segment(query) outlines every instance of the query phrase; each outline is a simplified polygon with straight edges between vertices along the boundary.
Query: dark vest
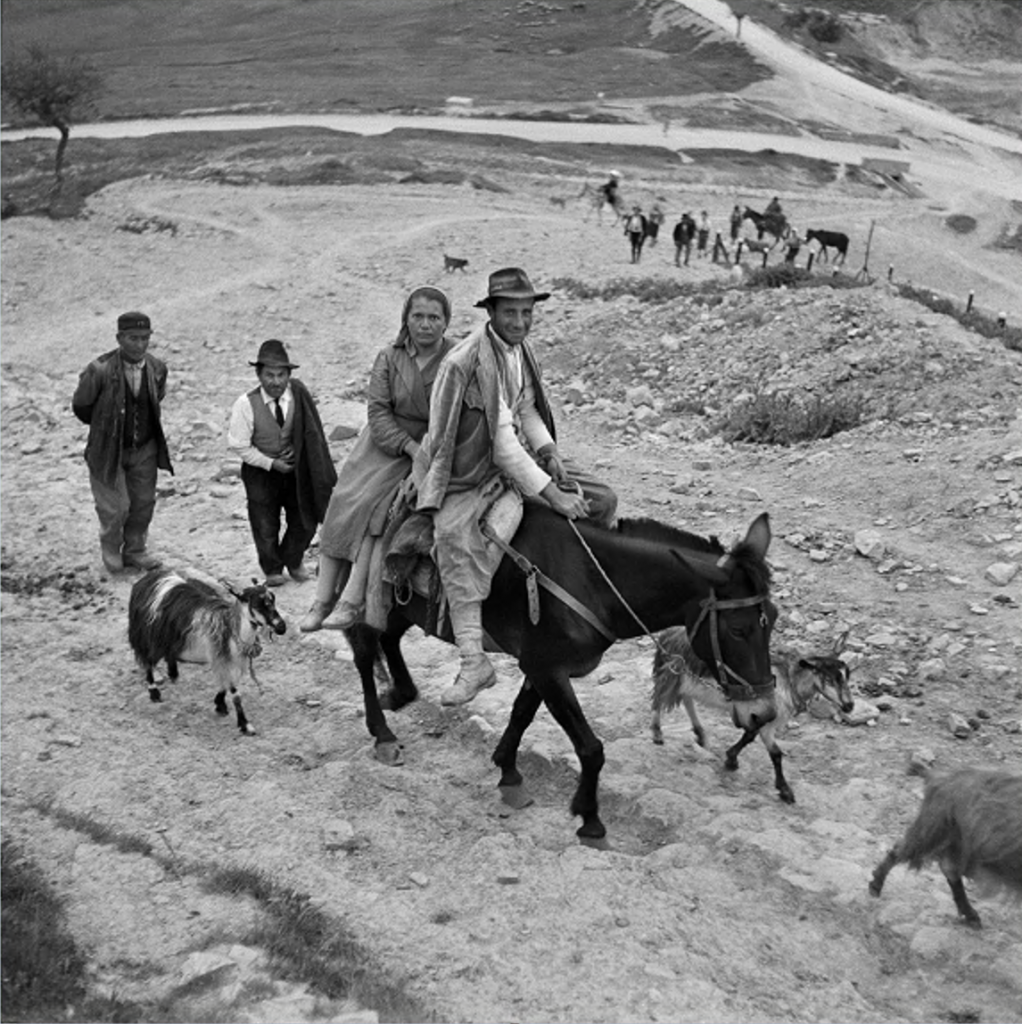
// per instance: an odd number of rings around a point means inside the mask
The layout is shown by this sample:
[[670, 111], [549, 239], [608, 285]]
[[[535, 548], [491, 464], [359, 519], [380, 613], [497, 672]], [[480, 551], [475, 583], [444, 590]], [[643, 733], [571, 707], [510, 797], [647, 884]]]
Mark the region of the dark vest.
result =
[[248, 393], [253, 413], [253, 427], [251, 444], [259, 451], [270, 458], [276, 458], [291, 445], [294, 412], [296, 403], [293, 396], [283, 428], [278, 425], [270, 406], [263, 401], [259, 387]]
[[142, 447], [154, 438], [154, 420], [148, 384], [148, 374], [143, 364], [139, 393], [136, 398], [126, 378], [124, 383], [125, 397], [125, 409], [123, 443], [124, 449], [136, 449]]

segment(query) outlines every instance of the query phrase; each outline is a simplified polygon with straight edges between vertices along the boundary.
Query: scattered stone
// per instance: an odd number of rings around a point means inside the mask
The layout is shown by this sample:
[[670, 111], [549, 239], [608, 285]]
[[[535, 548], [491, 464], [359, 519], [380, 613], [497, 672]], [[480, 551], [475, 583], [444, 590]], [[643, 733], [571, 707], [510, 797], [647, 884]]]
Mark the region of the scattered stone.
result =
[[738, 490], [738, 496], [741, 500], [758, 502], [763, 500], [760, 494], [754, 487], [744, 486]]
[[509, 871], [501, 871], [496, 877], [497, 883], [501, 885], [516, 885], [520, 883], [520, 876], [517, 872]]
[[950, 712], [946, 720], [947, 728], [956, 738], [962, 739], [970, 737], [973, 731], [967, 720], [961, 715], [955, 712]]
[[324, 849], [331, 852], [342, 851], [349, 852], [358, 848], [359, 843], [352, 825], [348, 820], [338, 820], [323, 827], [323, 845]]
[[856, 698], [851, 712], [841, 712], [841, 721], [850, 726], [868, 725], [875, 722], [879, 718], [880, 710], [875, 704]]
[[925, 680], [939, 679], [945, 674], [946, 670], [945, 662], [939, 658], [933, 658], [920, 663], [918, 670], [918, 675], [920, 679]]
[[1012, 581], [1019, 571], [1020, 567], [1019, 564], [1011, 562], [1000, 562], [991, 564], [985, 571], [984, 578], [998, 586], [1005, 586]]
[[971, 604], [969, 608], [970, 613], [979, 616], [984, 616], [989, 614], [989, 610], [985, 606], [978, 604]]
[[360, 429], [344, 424], [340, 424], [333, 429], [329, 436], [329, 440], [334, 441], [344, 441], [358, 436]]
[[413, 872], [409, 874], [409, 878], [414, 884], [420, 888], [425, 888], [429, 886], [430, 880], [428, 876], [420, 872]]
[[914, 770], [918, 770], [929, 771], [933, 766], [936, 760], [934, 752], [929, 747], [921, 747], [913, 751], [909, 759], [909, 767]]
[[854, 536], [853, 541], [856, 550], [859, 554], [872, 560], [878, 560], [883, 557], [885, 546], [883, 538], [878, 531], [870, 529], [857, 531]]

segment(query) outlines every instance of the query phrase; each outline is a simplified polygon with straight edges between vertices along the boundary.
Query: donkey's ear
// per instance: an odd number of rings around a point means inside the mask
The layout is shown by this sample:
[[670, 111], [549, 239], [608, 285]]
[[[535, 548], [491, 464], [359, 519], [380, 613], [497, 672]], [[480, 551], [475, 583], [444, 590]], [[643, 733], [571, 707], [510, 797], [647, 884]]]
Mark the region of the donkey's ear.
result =
[[730, 580], [730, 573], [720, 562], [711, 566], [696, 563], [688, 559], [675, 548], [671, 548], [670, 553], [692, 573], [706, 581], [711, 586], [723, 586]]
[[759, 515], [750, 526], [744, 541], [760, 558], [764, 559], [772, 537], [769, 520], [769, 514], [765, 512]]

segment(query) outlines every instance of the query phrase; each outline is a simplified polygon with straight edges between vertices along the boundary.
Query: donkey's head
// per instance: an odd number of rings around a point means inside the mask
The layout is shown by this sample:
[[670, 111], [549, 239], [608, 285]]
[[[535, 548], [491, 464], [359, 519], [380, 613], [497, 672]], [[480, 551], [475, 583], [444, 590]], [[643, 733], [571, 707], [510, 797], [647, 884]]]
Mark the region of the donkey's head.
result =
[[685, 625], [694, 651], [707, 666], [731, 699], [741, 701], [772, 698], [775, 684], [770, 657], [769, 642], [777, 611], [769, 596], [770, 573], [765, 556], [771, 537], [768, 514], [762, 513], [751, 525], [745, 538], [717, 560], [716, 564], [703, 569], [700, 573], [710, 589], [708, 595], [694, 605]]

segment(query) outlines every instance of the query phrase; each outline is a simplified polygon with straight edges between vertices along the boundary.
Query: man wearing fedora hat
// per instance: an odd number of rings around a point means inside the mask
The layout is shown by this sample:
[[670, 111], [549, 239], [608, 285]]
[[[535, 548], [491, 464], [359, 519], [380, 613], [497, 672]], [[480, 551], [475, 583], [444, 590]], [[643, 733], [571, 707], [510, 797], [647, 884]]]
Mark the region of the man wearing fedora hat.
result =
[[454, 684], [441, 696], [442, 704], [464, 704], [497, 680], [483, 649], [482, 602], [487, 596], [501, 555], [486, 544], [479, 521], [486, 507], [500, 493], [502, 476], [528, 499], [544, 504], [570, 519], [586, 517], [605, 526], [613, 521], [618, 499], [610, 488], [586, 474], [558, 451], [552, 415], [533, 353], [527, 343], [535, 304], [550, 297], [548, 292], [536, 292], [523, 269], [507, 267], [490, 275], [487, 296], [475, 305], [488, 311], [489, 319], [451, 349], [434, 382], [428, 431], [415, 461], [413, 477], [417, 490], [417, 510], [433, 512], [437, 563], [450, 611], [450, 620], [460, 652], [460, 671]]
[[[249, 364], [255, 368], [260, 385], [236, 399], [232, 410], [227, 443], [242, 459], [241, 476], [246, 490], [248, 514], [259, 563], [270, 587], [285, 583], [284, 569], [299, 583], [310, 578], [303, 564], [304, 555], [324, 515], [337, 477], [317, 407], [307, 387], [290, 373], [299, 366], [290, 361], [284, 343], [272, 338], [261, 344], [256, 359]], [[280, 537], [282, 511], [286, 522], [285, 533]]]
[[161, 562], [147, 551], [148, 532], [155, 508], [158, 469], [173, 472], [161, 421], [161, 403], [166, 391], [167, 369], [165, 363], [147, 352], [152, 332], [148, 315], [134, 311], [119, 315], [116, 336], [118, 348], [94, 359], [82, 372], [72, 400], [73, 413], [90, 428], [85, 453], [100, 529], [101, 557], [109, 572], [120, 572], [126, 568], [147, 569], [158, 567]]

